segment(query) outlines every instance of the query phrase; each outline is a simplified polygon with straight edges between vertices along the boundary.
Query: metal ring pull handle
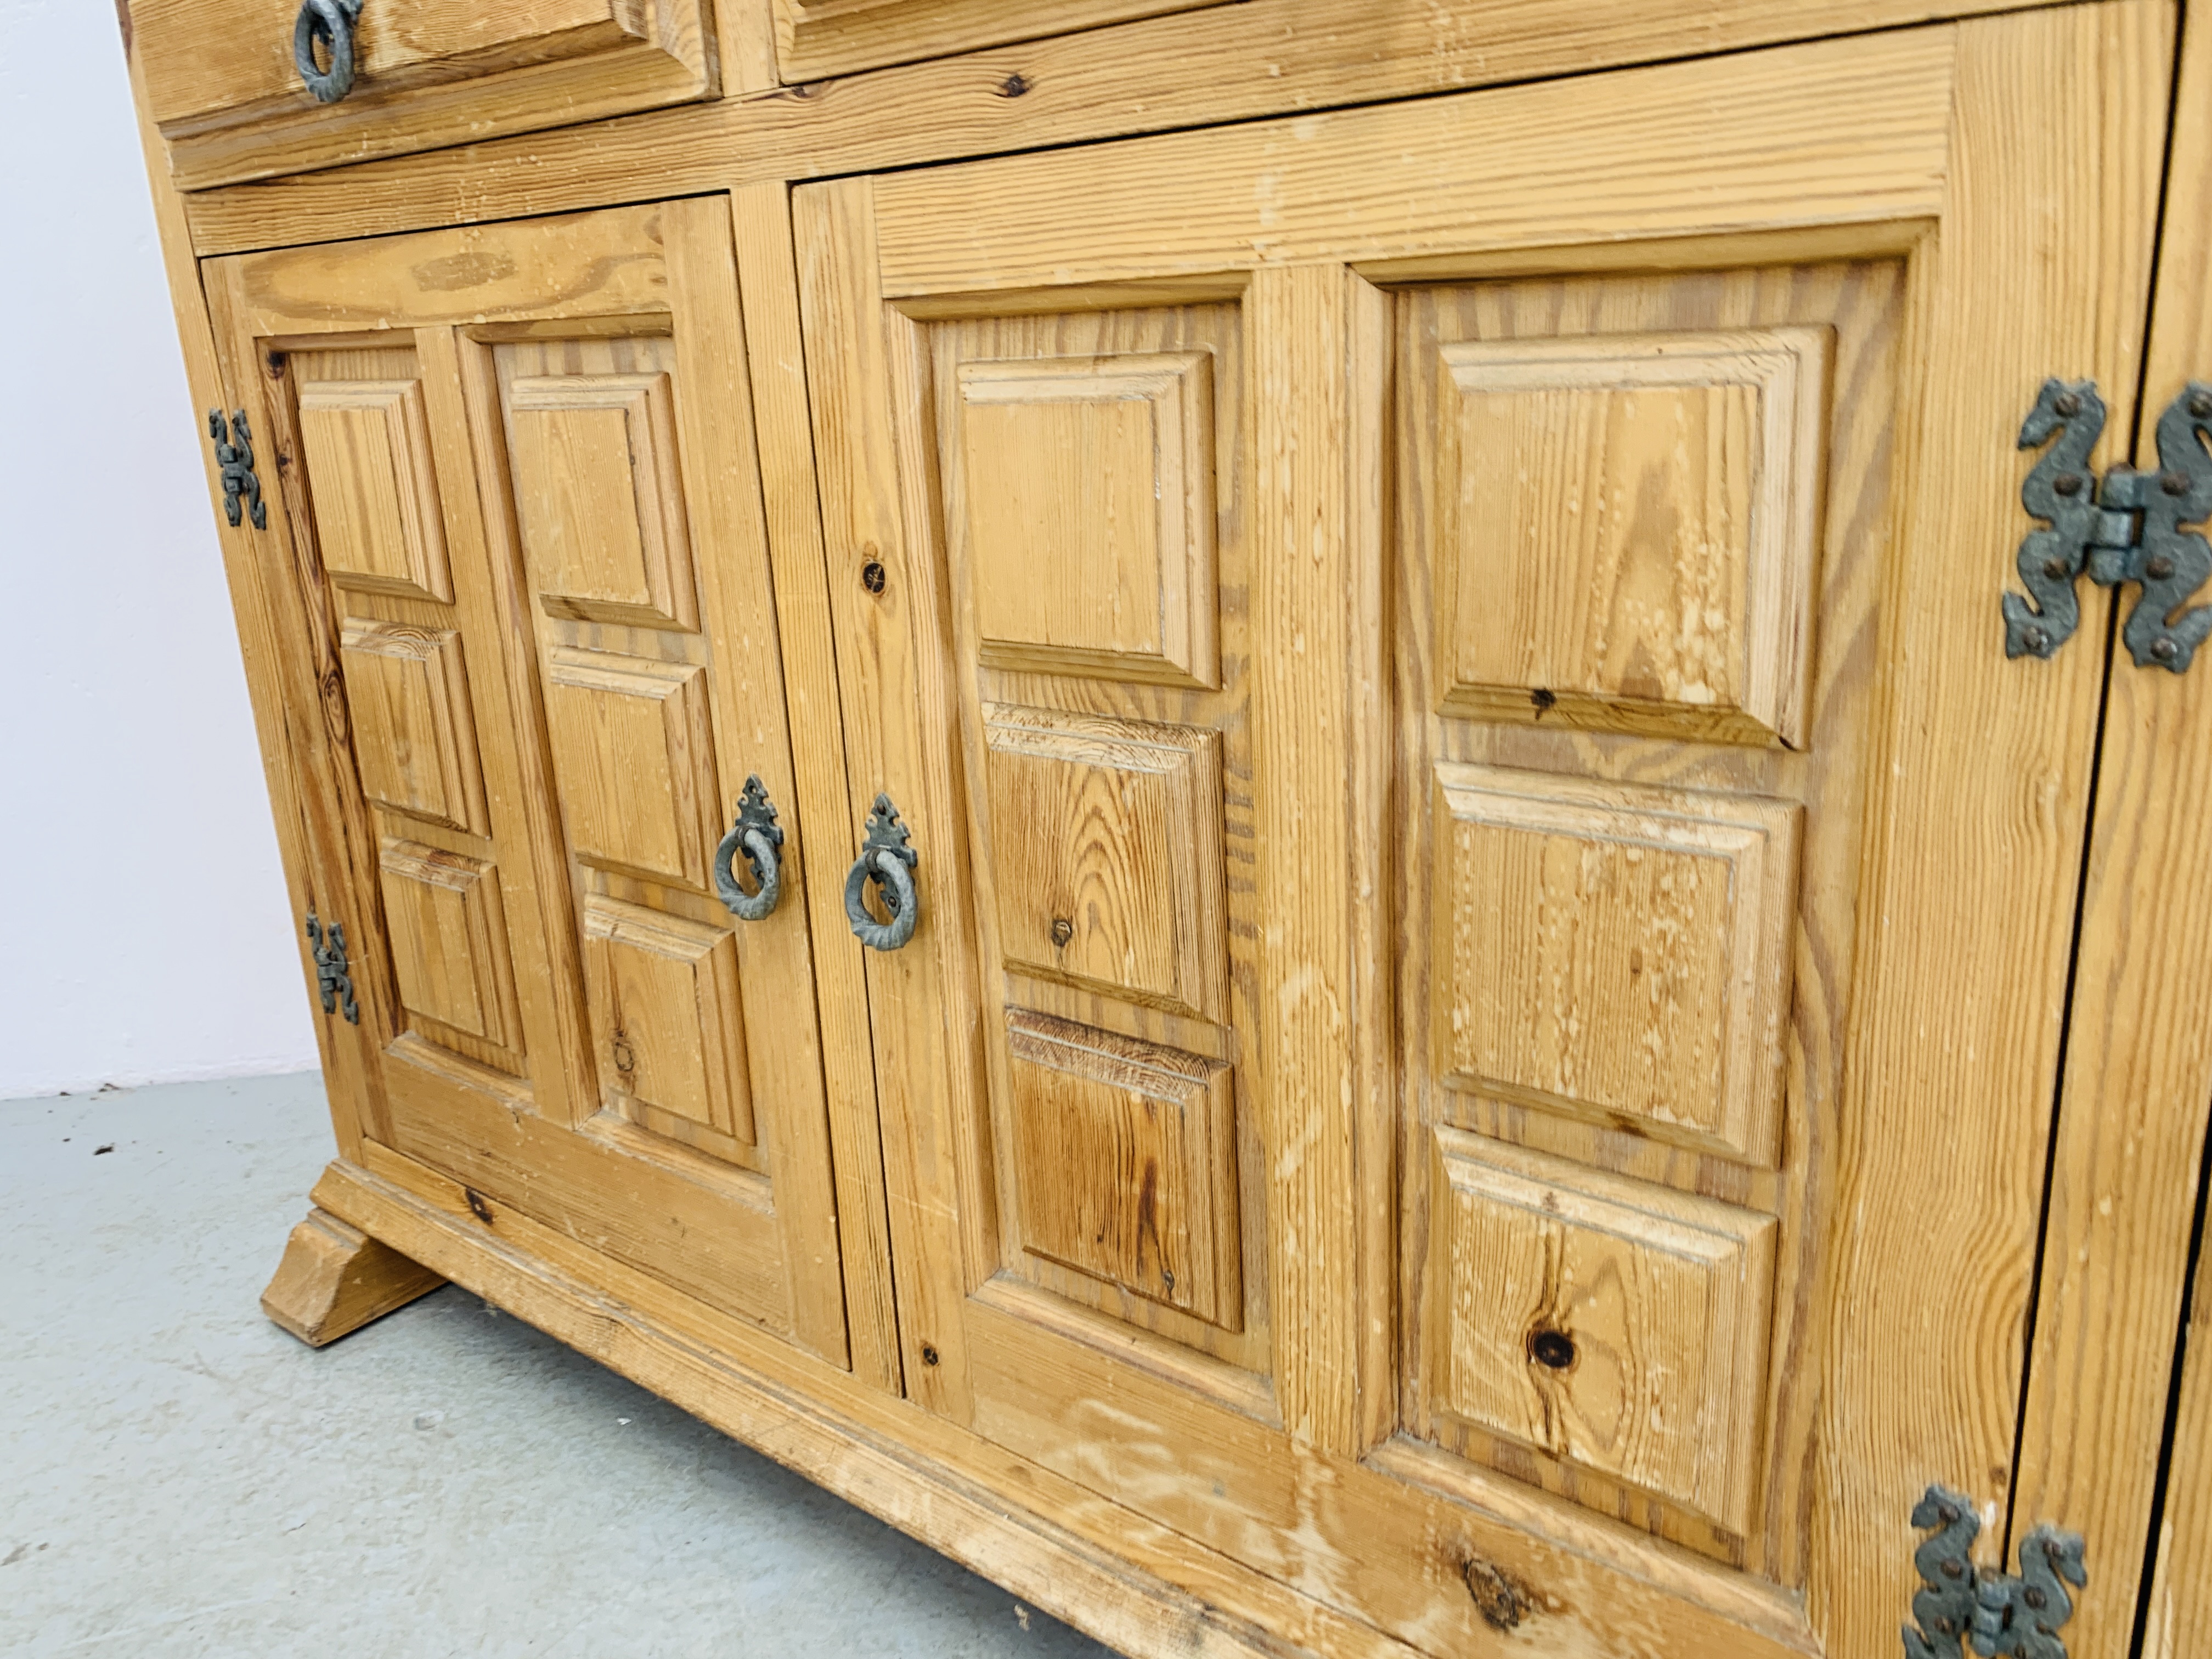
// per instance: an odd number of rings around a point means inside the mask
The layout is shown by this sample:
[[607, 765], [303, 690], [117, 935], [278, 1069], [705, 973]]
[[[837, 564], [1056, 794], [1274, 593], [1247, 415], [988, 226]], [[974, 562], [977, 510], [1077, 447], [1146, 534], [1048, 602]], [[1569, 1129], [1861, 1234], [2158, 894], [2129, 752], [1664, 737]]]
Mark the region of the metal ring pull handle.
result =
[[[354, 27], [364, 0], [304, 0], [295, 20], [293, 46], [295, 67], [306, 88], [319, 102], [331, 103], [344, 98], [353, 87], [356, 68]], [[327, 71], [318, 68], [316, 52], [318, 41], [327, 54], [331, 64]]]
[[[735, 823], [718, 844], [712, 869], [717, 893], [726, 908], [744, 921], [763, 921], [776, 909], [781, 896], [781, 848], [786, 836], [776, 823], [777, 814], [757, 775], [749, 776], [741, 794]], [[736, 857], [742, 850], [750, 867], [757, 890], [749, 894], [737, 881], [733, 867]]]
[[[845, 911], [854, 935], [868, 948], [885, 952], [901, 948], [913, 938], [921, 916], [921, 899], [913, 872], [919, 855], [908, 843], [908, 833], [887, 795], [878, 794], [869, 817], [862, 852], [849, 871], [844, 893]], [[879, 884], [881, 902], [891, 920], [878, 923], [864, 903], [869, 882]]]

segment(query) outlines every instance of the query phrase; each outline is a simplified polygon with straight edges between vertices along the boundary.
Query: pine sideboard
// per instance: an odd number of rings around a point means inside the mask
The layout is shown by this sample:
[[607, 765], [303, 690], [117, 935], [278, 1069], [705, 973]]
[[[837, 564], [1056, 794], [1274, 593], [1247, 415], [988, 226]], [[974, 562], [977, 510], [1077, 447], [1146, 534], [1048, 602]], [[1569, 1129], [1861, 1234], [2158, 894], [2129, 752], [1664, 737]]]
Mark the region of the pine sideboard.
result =
[[327, 1342], [450, 1279], [1133, 1655], [2189, 1656], [2212, 1646], [2212, 1288], [2194, 1300], [2212, 1083], [2212, 587], [2211, 21], [2161, 0], [514, 0], [125, 1], [123, 30], [338, 1145], [264, 1303], [304, 1340]]

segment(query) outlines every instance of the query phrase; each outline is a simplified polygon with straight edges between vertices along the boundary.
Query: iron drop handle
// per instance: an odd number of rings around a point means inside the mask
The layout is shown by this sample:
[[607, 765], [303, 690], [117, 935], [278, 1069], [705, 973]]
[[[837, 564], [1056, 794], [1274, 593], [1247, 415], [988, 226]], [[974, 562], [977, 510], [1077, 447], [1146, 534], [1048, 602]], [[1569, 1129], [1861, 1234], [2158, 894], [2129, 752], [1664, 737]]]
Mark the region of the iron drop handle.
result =
[[[866, 823], [866, 834], [861, 853], [849, 871], [844, 890], [845, 910], [853, 932], [866, 948], [882, 951], [897, 951], [913, 938], [921, 917], [921, 899], [914, 872], [919, 855], [910, 845], [908, 833], [887, 795], [879, 793]], [[871, 881], [881, 887], [881, 901], [891, 920], [878, 923], [864, 903]]]
[[[763, 921], [776, 909], [781, 896], [781, 849], [786, 836], [776, 822], [777, 814], [757, 775], [749, 776], [741, 794], [735, 823], [718, 844], [712, 866], [717, 896], [730, 912], [746, 922]], [[755, 877], [756, 890], [749, 895], [735, 878], [734, 860], [742, 851]]]
[[[331, 103], [344, 98], [353, 87], [356, 68], [354, 26], [365, 0], [303, 0], [295, 21], [293, 42], [295, 67], [307, 90], [320, 103]], [[329, 57], [328, 70], [318, 68], [316, 49], [319, 42]]]

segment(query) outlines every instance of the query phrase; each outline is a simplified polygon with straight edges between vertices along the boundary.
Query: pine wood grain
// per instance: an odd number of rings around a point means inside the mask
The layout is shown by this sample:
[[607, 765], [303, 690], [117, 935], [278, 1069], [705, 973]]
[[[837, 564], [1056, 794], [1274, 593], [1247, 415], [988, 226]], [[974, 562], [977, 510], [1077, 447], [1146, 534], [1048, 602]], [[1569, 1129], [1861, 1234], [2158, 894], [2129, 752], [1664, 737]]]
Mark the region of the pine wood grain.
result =
[[[1936, 253], [1916, 271], [1913, 416], [1899, 439], [1910, 456], [1898, 548], [1916, 600], [1884, 614], [1887, 730], [1870, 807], [1870, 882], [1856, 951], [1870, 994], [1853, 1012], [1832, 1229], [1831, 1340], [1809, 1591], [1815, 1623], [1840, 1653], [1890, 1646], [1910, 1595], [1910, 1500], [1936, 1479], [2003, 1509], [2021, 1396], [2033, 1272], [2102, 668], [2092, 651], [2019, 672], [1988, 610], [2019, 537], [2017, 421], [2045, 375], [2093, 376], [2118, 408], [2134, 398], [2154, 214], [2172, 18], [2162, 6], [2118, 4], [1960, 25], [1951, 189]], [[2063, 245], [2032, 240], [2055, 216], [2076, 227]], [[1900, 1371], [1933, 1360], [1929, 1387], [1901, 1387]]]
[[820, 1019], [850, 1357], [855, 1376], [887, 1393], [899, 1392], [901, 1376], [881, 1129], [878, 1115], [865, 969], [836, 896], [858, 847], [866, 799], [857, 805], [848, 788], [844, 734], [831, 621], [830, 581], [815, 473], [788, 193], [779, 183], [734, 191], [732, 204], [769, 556], [791, 726], [808, 737], [793, 746], [793, 776], [799, 811], [811, 828], [798, 847], [807, 890], [823, 896], [806, 905]]
[[[2193, 678], [2137, 669], [2118, 650], [2110, 652], [2102, 744], [2034, 1329], [2009, 1537], [2046, 1520], [2083, 1534], [2091, 1583], [2065, 1632], [2074, 1652], [2118, 1651], [2130, 1635], [2148, 1547], [2212, 1081], [2212, 942], [2203, 921], [2212, 842], [2201, 805], [2212, 782], [2212, 707]], [[2157, 416], [2190, 381], [2212, 379], [2212, 297], [2203, 276], [2212, 251], [2212, 136], [2200, 113], [2212, 88], [2212, 27], [2199, 15], [2185, 27], [2155, 295], [2132, 461], [2155, 469]], [[2144, 1651], [2187, 1653], [2212, 1638], [2202, 1592], [2206, 1568], [2186, 1568], [2212, 1468], [2178, 1443], [2166, 1498], [2172, 1561], [2150, 1592], [2157, 1637]], [[2076, 646], [2094, 659], [2113, 601], [2101, 593], [2089, 602]], [[2118, 387], [2100, 381], [2115, 411], [2101, 462], [2124, 459], [2128, 427]], [[2205, 1344], [2197, 1342], [2189, 1397], [2202, 1425]], [[2131, 606], [2139, 590], [2125, 587], [2117, 603]]]
[[[2183, 1367], [2179, 1407], [2169, 1445], [2169, 1476], [2154, 1579], [2144, 1591], [2150, 1604], [2142, 1651], [2146, 1659], [2185, 1659], [2212, 1641], [2212, 1268], [2201, 1259], [2192, 1303], [2192, 1316], [2176, 1361]], [[2106, 1627], [2118, 1629], [2118, 1620], [2109, 1620]]]
[[1212, 4], [1220, 0], [773, 0], [782, 79], [804, 82], [896, 63], [939, 58], [979, 46], [1008, 41], [1062, 35], [1116, 22]]
[[290, 0], [241, 0], [212, 28], [204, 11], [181, 0], [134, 0], [131, 11], [132, 42], [147, 66], [147, 102], [179, 183], [190, 189], [649, 107], [711, 94], [718, 79], [702, 0], [515, 0], [492, 9], [454, 0], [416, 0], [402, 13], [365, 8], [353, 33], [356, 82], [337, 103], [320, 104], [303, 87], [292, 54], [296, 8]]
[[[1159, 1524], [1091, 1476], [1061, 1472], [1084, 1443], [1060, 1434], [1054, 1468], [1018, 1456], [940, 1417], [922, 1414], [520, 1215], [488, 1228], [471, 1218], [461, 1190], [434, 1173], [377, 1147], [368, 1167], [332, 1164], [315, 1200], [578, 1347], [961, 1559], [973, 1541], [962, 1509], [947, 1510], [938, 1479], [987, 1498], [987, 1514], [1070, 1543], [1048, 1555], [1061, 1577], [1024, 1579], [1024, 1555], [982, 1557], [977, 1567], [1048, 1608], [1139, 1655], [1183, 1654], [1204, 1640], [1207, 1618], [1230, 1619], [1261, 1651], [1353, 1656], [1482, 1650], [1499, 1639], [1479, 1616], [1461, 1576], [1465, 1561], [1491, 1564], [1532, 1592], [1519, 1638], [1586, 1653], [1723, 1652], [1735, 1659], [1814, 1654], [1801, 1619], [1785, 1601], [1670, 1556], [1653, 1559], [1647, 1576], [1615, 1581], [1602, 1563], [1619, 1560], [1621, 1542], [1595, 1525], [1566, 1547], [1535, 1541], [1526, 1504], [1503, 1482], [1475, 1512], [1457, 1510], [1406, 1478], [1401, 1459], [1386, 1474], [1298, 1448], [1253, 1426], [1218, 1438], [1183, 1473], [1176, 1527]], [[1199, 1620], [1151, 1623], [1152, 1600], [1130, 1594], [1129, 1571], [1159, 1574], [1217, 1611]], [[1297, 1540], [1262, 1574], [1242, 1565], [1221, 1547], [1245, 1528], [1287, 1523]], [[1030, 1340], [1020, 1350], [1044, 1410], [1068, 1398], [1061, 1356]], [[1094, 1401], [1084, 1421], [1099, 1428], [1097, 1471], [1111, 1470], [1127, 1437], [1107, 1401]], [[845, 1425], [836, 1443], [879, 1449], [882, 1468], [828, 1455], [805, 1426], [822, 1420]], [[1412, 1563], [1432, 1589], [1409, 1601], [1402, 1581], [1358, 1564], [1378, 1559]], [[1112, 1585], [1063, 1595], [1084, 1559], [1117, 1563]], [[1152, 1455], [1140, 1452], [1125, 1463], [1133, 1488], [1158, 1477]], [[1460, 1610], [1443, 1616], [1414, 1613], [1446, 1589]], [[1158, 1386], [1138, 1376], [1127, 1398], [1146, 1407]], [[1328, 1604], [1349, 1599], [1365, 1611], [1352, 1617]]]
[[276, 1272], [260, 1300], [268, 1318], [312, 1347], [322, 1347], [444, 1285], [445, 1279], [318, 1207], [293, 1230]]
[[1721, 8], [1702, 0], [1593, 7], [1584, 0], [1248, 0], [1244, 2], [745, 100], [453, 149], [429, 155], [197, 193], [190, 204], [194, 246], [204, 254], [562, 211], [633, 198], [635, 178], [652, 178], [655, 193], [695, 192], [768, 179], [793, 180], [1485, 87], [2016, 8], [2014, 0], [1746, 0]]

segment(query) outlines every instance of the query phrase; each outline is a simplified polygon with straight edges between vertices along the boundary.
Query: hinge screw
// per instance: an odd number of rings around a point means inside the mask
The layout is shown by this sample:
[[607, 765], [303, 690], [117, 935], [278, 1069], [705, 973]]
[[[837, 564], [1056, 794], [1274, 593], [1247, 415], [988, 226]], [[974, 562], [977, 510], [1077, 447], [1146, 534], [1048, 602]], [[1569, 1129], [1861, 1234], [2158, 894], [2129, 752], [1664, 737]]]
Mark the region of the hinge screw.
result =
[[2032, 627], [2024, 633], [2023, 641], [2029, 651], [2038, 654], [2045, 653], [2050, 647], [2050, 636], [2045, 629], [2039, 627]]
[[2059, 495], [2069, 497], [2077, 495], [2081, 489], [2084, 481], [2081, 475], [2069, 472], [2058, 476], [2053, 482], [2052, 487]]
[[2081, 413], [2081, 403], [2078, 395], [2072, 392], [2060, 394], [2054, 401], [2053, 408], [2060, 416], [2069, 419]]
[[2187, 407], [2191, 416], [2199, 419], [2212, 418], [2212, 395], [2199, 392], [2190, 398]]
[[2069, 574], [2066, 562], [2061, 558], [2054, 556], [2045, 560], [2042, 568], [2044, 575], [2053, 580], [2063, 580]]
[[2165, 494], [2174, 496], [2187, 495], [2190, 486], [2189, 480], [2179, 472], [2169, 471], [2161, 474], [2160, 485]]
[[2145, 573], [2154, 580], [2165, 580], [2172, 574], [2175, 568], [2172, 561], [2168, 556], [2160, 555], [2152, 557], [2146, 562]]
[[2178, 653], [2178, 647], [2171, 637], [2161, 636], [2152, 643], [2150, 654], [2161, 662], [2172, 661]]

